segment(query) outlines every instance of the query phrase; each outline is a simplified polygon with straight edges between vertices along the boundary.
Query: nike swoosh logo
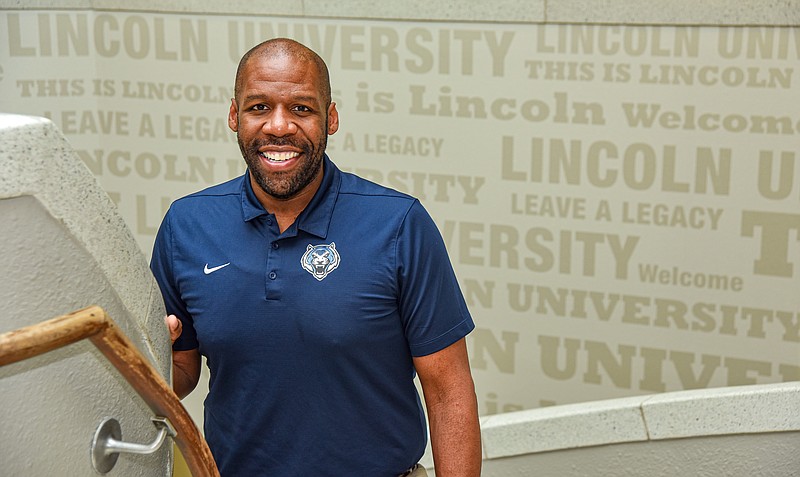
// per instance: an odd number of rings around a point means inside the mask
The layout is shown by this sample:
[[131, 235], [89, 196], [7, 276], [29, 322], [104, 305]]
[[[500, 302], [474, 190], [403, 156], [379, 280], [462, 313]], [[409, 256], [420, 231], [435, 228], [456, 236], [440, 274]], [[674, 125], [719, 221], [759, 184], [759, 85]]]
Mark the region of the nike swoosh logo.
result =
[[209, 267], [207, 262], [204, 267], [204, 274], [208, 275], [229, 265], [230, 265], [230, 262], [229, 262], [222, 265], [210, 268]]

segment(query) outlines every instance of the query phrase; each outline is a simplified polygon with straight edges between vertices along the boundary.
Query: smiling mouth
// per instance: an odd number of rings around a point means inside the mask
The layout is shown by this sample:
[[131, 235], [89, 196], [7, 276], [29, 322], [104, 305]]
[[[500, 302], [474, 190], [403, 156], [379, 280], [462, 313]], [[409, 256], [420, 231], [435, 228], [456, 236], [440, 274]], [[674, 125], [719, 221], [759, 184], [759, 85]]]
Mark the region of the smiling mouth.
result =
[[267, 151], [263, 152], [259, 152], [259, 156], [269, 162], [279, 163], [284, 162], [299, 156], [299, 153], [295, 152], [274, 152]]

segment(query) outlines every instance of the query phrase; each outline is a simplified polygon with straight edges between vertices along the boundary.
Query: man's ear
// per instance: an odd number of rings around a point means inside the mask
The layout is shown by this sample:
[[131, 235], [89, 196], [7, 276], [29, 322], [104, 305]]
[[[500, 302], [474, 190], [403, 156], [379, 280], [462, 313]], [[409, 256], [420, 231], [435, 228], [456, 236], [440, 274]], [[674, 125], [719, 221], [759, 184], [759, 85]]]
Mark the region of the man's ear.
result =
[[336, 104], [332, 102], [328, 108], [328, 135], [331, 135], [338, 131], [339, 125], [339, 116], [338, 112], [336, 108]]
[[229, 110], [228, 121], [228, 125], [230, 129], [234, 132], [238, 132], [238, 108], [235, 99], [231, 99], [231, 105]]

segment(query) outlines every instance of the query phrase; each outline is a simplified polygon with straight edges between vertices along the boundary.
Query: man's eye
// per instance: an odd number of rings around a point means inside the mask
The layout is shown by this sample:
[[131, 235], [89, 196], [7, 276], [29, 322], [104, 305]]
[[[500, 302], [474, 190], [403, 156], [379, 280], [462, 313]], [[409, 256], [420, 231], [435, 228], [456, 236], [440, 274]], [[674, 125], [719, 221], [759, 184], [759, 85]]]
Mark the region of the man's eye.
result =
[[262, 111], [267, 110], [268, 108], [266, 105], [262, 104], [257, 104], [252, 107], [253, 110]]
[[295, 110], [301, 112], [310, 112], [312, 111], [310, 107], [300, 105], [295, 107]]

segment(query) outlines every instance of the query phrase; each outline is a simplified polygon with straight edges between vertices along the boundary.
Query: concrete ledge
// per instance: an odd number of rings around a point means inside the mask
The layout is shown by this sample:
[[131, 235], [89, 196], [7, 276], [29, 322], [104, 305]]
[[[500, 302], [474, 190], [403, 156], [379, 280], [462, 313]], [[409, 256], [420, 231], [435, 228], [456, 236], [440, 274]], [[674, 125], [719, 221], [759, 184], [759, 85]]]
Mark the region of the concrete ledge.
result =
[[800, 381], [775, 384], [731, 387], [668, 393], [652, 396], [642, 402], [642, 413], [651, 440], [684, 438], [686, 437], [795, 431], [800, 431]]
[[521, 454], [625, 442], [643, 441], [648, 439], [646, 428], [643, 424], [641, 410], [642, 398], [623, 398], [621, 399], [556, 406], [496, 415], [484, 418], [482, 425], [482, 434], [484, 458], [489, 459]]
[[482, 422], [484, 458], [491, 459], [560, 450], [582, 448], [620, 443], [668, 440], [684, 438], [800, 431], [800, 382], [785, 383], [685, 391], [655, 395], [599, 401], [522, 411], [486, 417]]

